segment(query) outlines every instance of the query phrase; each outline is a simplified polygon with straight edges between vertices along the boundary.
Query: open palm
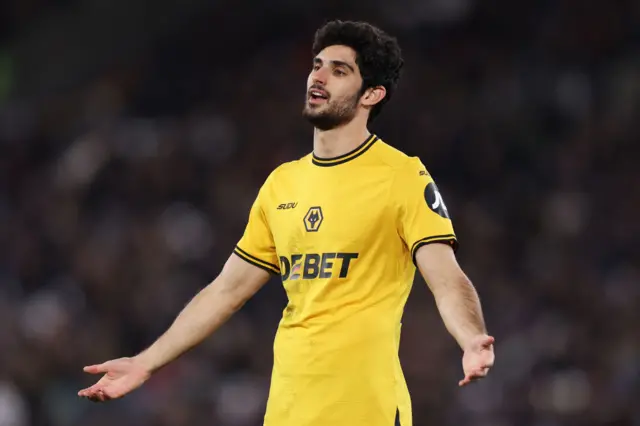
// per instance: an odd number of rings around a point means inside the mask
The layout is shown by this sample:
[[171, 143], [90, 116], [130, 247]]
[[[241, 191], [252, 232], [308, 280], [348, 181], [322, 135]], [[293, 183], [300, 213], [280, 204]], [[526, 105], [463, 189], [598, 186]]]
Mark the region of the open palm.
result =
[[479, 335], [472, 340], [464, 352], [462, 363], [465, 376], [459, 383], [460, 387], [482, 378], [488, 374], [489, 369], [493, 366], [495, 357], [493, 348], [494, 338], [487, 335]]
[[78, 395], [89, 399], [96, 402], [102, 402], [119, 398], [140, 387], [150, 376], [150, 371], [133, 358], [122, 358], [109, 361], [101, 364], [84, 367], [84, 371], [91, 374], [99, 374], [104, 373], [103, 377], [95, 384], [78, 392]]

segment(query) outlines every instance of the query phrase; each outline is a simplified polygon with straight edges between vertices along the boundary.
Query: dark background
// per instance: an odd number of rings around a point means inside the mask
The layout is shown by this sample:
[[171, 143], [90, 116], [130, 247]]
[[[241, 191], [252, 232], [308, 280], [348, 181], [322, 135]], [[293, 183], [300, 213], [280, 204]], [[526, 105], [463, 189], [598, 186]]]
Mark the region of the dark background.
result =
[[534, 426], [579, 425], [640, 426], [640, 170], [636, 168], [640, 125], [640, 5], [637, 1], [555, 0], [374, 0], [370, 2], [210, 0], [3, 0], [0, 11], [0, 426], [169, 426], [184, 425], [261, 426], [272, 358], [272, 339], [285, 299], [280, 283], [272, 281], [214, 337], [152, 378], [143, 388], [121, 401], [95, 406], [75, 394], [94, 379], [81, 373], [83, 365], [134, 354], [153, 342], [195, 292], [214, 278], [242, 233], [251, 203], [266, 175], [280, 163], [300, 157], [312, 149], [312, 128], [300, 117], [314, 29], [330, 18], [369, 20], [399, 37], [407, 63], [398, 93], [371, 130], [395, 146], [422, 159], [443, 192], [461, 244], [459, 260], [481, 294], [490, 331], [496, 338], [497, 363], [487, 380], [460, 391], [460, 351], [445, 330], [425, 284], [418, 278], [405, 313], [401, 357], [413, 399], [415, 425]]

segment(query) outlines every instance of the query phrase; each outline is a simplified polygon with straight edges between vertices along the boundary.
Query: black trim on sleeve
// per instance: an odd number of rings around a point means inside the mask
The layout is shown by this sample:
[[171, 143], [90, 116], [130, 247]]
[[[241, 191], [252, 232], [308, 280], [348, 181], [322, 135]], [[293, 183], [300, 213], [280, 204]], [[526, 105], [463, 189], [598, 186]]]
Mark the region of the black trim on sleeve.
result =
[[248, 253], [240, 248], [241, 247], [236, 246], [233, 252], [241, 258], [249, 263], [262, 269], [272, 274], [280, 275], [280, 270], [278, 266], [262, 260]]
[[416, 253], [419, 248], [425, 245], [435, 243], [442, 243], [449, 244], [453, 249], [456, 253], [459, 245], [455, 235], [451, 234], [446, 235], [433, 236], [425, 238], [419, 240], [414, 243], [411, 249], [411, 254], [414, 265], [418, 266], [417, 265], [416, 260]]

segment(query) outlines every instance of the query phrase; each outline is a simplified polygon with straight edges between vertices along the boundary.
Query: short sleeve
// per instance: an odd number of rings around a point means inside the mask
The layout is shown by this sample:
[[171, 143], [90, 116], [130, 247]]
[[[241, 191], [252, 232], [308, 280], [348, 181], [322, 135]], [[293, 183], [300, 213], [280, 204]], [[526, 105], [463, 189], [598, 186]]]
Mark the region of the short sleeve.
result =
[[440, 243], [450, 244], [456, 251], [458, 245], [451, 219], [443, 198], [435, 182], [422, 163], [418, 158], [412, 157], [404, 166], [396, 172], [393, 188], [398, 209], [397, 220], [397, 226], [398, 232], [410, 251], [414, 264], [416, 250], [425, 244]]
[[251, 208], [247, 224], [243, 235], [234, 250], [234, 253], [246, 261], [273, 274], [279, 274], [280, 270], [273, 237], [265, 211], [265, 206], [268, 202], [270, 182], [272, 175], [265, 182], [261, 188]]

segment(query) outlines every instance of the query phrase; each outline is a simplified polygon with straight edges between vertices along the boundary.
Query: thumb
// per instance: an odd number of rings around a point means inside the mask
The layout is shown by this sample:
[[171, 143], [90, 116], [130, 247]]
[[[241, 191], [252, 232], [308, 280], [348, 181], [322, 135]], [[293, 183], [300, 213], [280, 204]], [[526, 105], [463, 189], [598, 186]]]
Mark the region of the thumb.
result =
[[484, 348], [489, 348], [495, 342], [495, 338], [491, 336], [486, 336], [480, 343], [481, 347]]
[[112, 361], [108, 361], [101, 364], [86, 366], [83, 369], [83, 371], [88, 373], [93, 374], [107, 373], [109, 370], [112, 363]]

